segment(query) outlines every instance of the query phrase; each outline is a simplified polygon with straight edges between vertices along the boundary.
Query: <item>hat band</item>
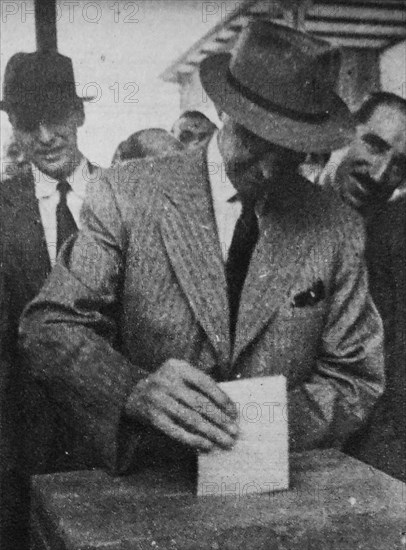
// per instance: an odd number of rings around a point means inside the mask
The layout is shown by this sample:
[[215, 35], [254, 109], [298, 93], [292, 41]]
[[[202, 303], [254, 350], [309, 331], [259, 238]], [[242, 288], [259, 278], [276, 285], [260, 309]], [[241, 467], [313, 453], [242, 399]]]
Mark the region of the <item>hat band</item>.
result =
[[246, 99], [260, 107], [268, 111], [276, 111], [288, 118], [304, 122], [317, 124], [326, 121], [329, 117], [329, 111], [327, 111], [316, 113], [305, 113], [282, 106], [268, 99], [261, 96], [244, 85], [231, 73], [230, 69], [228, 69], [227, 76], [227, 83]]

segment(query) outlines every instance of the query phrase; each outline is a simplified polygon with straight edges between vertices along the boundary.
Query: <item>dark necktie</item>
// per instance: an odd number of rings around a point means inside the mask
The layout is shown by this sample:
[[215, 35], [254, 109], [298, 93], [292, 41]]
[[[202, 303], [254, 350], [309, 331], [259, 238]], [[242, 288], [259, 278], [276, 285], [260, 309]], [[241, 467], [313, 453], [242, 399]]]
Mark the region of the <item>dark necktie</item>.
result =
[[228, 290], [230, 313], [230, 332], [232, 344], [234, 342], [235, 330], [238, 313], [241, 292], [244, 284], [252, 254], [258, 239], [259, 230], [257, 217], [255, 211], [255, 202], [244, 200], [242, 203], [242, 211], [235, 228], [226, 263], [226, 275]]
[[67, 202], [67, 195], [71, 188], [68, 182], [65, 180], [59, 182], [57, 188], [60, 195], [59, 203], [58, 203], [56, 211], [57, 237], [57, 253], [59, 252], [60, 248], [69, 237], [77, 231], [77, 227], [71, 212], [68, 207]]

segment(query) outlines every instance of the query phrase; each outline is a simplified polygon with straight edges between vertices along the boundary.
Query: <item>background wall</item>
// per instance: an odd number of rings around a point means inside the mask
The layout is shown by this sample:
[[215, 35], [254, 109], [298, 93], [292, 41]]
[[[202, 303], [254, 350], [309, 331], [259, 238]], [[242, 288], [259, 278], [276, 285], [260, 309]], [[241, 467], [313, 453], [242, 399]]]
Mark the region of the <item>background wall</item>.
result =
[[406, 41], [404, 41], [388, 49], [381, 54], [380, 59], [381, 83], [383, 89], [397, 94], [406, 99]]
[[[85, 92], [96, 97], [94, 102], [86, 104], [86, 124], [79, 132], [81, 150], [92, 160], [102, 165], [109, 165], [114, 151], [119, 142], [135, 131], [146, 127], [159, 126], [169, 129], [180, 112], [179, 86], [162, 82], [158, 77], [167, 66], [202, 36], [226, 14], [224, 10], [213, 11], [209, 17], [203, 15], [204, 2], [193, 0], [138, 0], [134, 2], [101, 0], [88, 2], [58, 0], [58, 48], [61, 53], [70, 56], [73, 60], [78, 93]], [[18, 51], [35, 51], [34, 0], [8, 2], [3, 0], [0, 5], [1, 11], [1, 45], [0, 72], [2, 85], [5, 65], [12, 54]], [[7, 116], [2, 111], [1, 116], [2, 136], [10, 132]]]
[[[78, 92], [96, 96], [94, 101], [86, 104], [86, 123], [79, 133], [80, 148], [92, 161], [105, 166], [109, 165], [114, 151], [119, 142], [135, 131], [147, 127], [158, 126], [169, 129], [182, 108], [200, 108], [216, 123], [217, 119], [213, 106], [201, 89], [197, 74], [190, 75], [181, 86], [163, 82], [158, 75], [214, 26], [225, 18], [239, 3], [234, 1], [209, 2], [198, 0], [157, 0], [117, 1], [103, 0], [89, 1], [57, 0], [57, 26], [59, 51], [73, 59]], [[348, 50], [345, 55], [340, 82], [339, 91], [352, 108], [357, 108], [368, 92], [381, 87], [406, 96], [406, 43], [404, 42], [380, 54], [375, 51]], [[35, 51], [34, 0], [14, 1], [1, 0], [1, 29], [0, 79], [2, 84], [5, 66], [11, 55], [18, 51]], [[10, 132], [7, 116], [1, 111], [1, 134], [3, 138]]]

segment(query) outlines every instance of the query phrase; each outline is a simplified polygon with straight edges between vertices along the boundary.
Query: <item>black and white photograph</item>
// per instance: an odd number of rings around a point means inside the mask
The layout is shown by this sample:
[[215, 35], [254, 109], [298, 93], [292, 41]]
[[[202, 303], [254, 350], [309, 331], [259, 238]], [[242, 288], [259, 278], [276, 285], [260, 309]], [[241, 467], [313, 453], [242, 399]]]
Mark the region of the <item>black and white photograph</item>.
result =
[[0, 13], [0, 550], [406, 550], [406, 0], [94, 0], [1, 0]]

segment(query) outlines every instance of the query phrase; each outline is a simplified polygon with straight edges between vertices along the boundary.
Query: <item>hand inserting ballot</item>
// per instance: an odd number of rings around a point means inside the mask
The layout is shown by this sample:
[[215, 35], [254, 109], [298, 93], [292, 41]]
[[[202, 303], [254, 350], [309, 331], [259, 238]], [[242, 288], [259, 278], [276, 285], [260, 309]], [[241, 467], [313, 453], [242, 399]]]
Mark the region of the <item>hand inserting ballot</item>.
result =
[[172, 438], [201, 451], [209, 451], [215, 448], [230, 449], [234, 444], [238, 436], [237, 413], [236, 406], [226, 394], [222, 391], [211, 377], [184, 361], [175, 359], [169, 359], [159, 369], [137, 384], [127, 400], [125, 411], [128, 417], [140, 422], [148, 424], [160, 430]]

